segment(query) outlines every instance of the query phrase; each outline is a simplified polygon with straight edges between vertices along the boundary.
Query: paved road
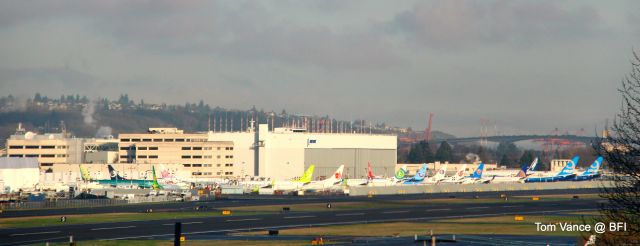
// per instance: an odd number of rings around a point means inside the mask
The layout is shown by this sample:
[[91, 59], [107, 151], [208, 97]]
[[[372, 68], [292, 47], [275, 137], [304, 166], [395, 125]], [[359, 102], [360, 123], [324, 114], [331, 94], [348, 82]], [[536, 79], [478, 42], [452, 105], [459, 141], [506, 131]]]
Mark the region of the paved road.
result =
[[393, 200], [406, 200], [432, 198], [446, 198], [452, 196], [459, 198], [473, 198], [477, 196], [481, 198], [496, 197], [502, 194], [506, 194], [510, 196], [535, 195], [570, 194], [590, 194], [597, 193], [599, 189], [569, 189], [565, 190], [544, 190], [484, 192], [445, 193], [425, 194], [383, 195], [376, 196], [372, 198], [364, 197], [332, 196], [274, 196], [242, 195], [230, 196], [226, 199], [203, 202], [183, 202], [147, 204], [138, 204], [100, 207], [70, 208], [38, 210], [4, 211], [4, 213], [0, 214], [0, 218], [31, 216], [80, 214], [112, 213], [119, 212], [143, 212], [150, 208], [156, 211], [192, 211], [197, 205], [204, 205], [211, 208], [263, 205], [278, 205], [333, 202], [350, 201]]
[[[206, 217], [177, 220], [183, 223], [183, 235], [199, 235], [222, 234], [231, 232], [257, 230], [348, 224], [359, 224], [398, 221], [424, 221], [436, 219], [471, 217], [481, 217], [497, 215], [528, 214], [549, 214], [598, 209], [598, 201], [586, 199], [577, 199], [558, 201], [547, 201], [543, 200], [537, 202], [511, 203], [433, 204], [381, 209], [340, 211], [328, 209], [324, 211], [312, 212], [296, 212], [243, 216], [217, 217]], [[100, 240], [170, 238], [173, 233], [175, 220], [156, 220], [152, 221], [135, 221], [95, 224], [55, 226], [39, 228], [7, 229], [0, 230], [1, 245], [16, 245], [48, 241], [64, 241], [69, 235], [73, 235], [76, 240]], [[534, 224], [531, 230], [535, 230]]]

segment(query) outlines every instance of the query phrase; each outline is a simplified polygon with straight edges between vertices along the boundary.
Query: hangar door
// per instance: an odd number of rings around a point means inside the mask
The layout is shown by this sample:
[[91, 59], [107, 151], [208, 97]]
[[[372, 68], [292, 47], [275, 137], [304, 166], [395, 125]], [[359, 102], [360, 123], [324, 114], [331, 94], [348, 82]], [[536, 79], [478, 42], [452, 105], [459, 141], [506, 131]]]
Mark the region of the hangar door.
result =
[[396, 150], [392, 149], [374, 149], [352, 148], [306, 148], [304, 156], [305, 171], [311, 164], [315, 164], [314, 180], [319, 177], [331, 175], [341, 165], [345, 165], [344, 175], [348, 175], [349, 178], [365, 178], [367, 174], [367, 162], [370, 162], [375, 175], [391, 177], [393, 174], [396, 162]]

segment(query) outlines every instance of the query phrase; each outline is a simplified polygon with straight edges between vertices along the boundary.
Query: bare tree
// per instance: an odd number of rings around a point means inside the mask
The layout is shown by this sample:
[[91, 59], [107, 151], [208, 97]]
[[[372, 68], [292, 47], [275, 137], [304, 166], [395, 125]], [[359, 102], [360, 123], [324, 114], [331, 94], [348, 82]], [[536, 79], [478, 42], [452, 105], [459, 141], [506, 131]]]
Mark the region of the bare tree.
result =
[[596, 146], [596, 150], [609, 162], [609, 168], [613, 173], [613, 186], [603, 188], [603, 197], [608, 199], [608, 203], [604, 204], [601, 209], [605, 222], [625, 222], [627, 226], [625, 232], [612, 232], [608, 230], [598, 241], [598, 245], [604, 244], [613, 245], [635, 245], [640, 244], [640, 58], [637, 53], [633, 51], [632, 71], [622, 79], [621, 87], [619, 91], [622, 96], [621, 110], [616, 116], [610, 133], [605, 135]]

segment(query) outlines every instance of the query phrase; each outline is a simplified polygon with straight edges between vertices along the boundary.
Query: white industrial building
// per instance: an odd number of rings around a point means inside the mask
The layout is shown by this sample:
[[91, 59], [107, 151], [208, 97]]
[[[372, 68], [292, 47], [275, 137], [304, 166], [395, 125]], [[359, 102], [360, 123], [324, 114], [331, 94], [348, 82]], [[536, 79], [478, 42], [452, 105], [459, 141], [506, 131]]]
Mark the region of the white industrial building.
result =
[[4, 157], [0, 157], [0, 193], [19, 191], [21, 189], [33, 189], [39, 181], [40, 174], [38, 160], [37, 158], [22, 158]]
[[332, 174], [339, 165], [346, 165], [344, 174], [352, 178], [366, 177], [367, 162], [370, 162], [375, 174], [391, 177], [394, 173], [397, 157], [397, 135], [342, 133], [326, 133], [308, 132], [304, 129], [288, 128], [277, 128], [270, 130], [267, 124], [260, 124], [257, 131], [251, 130], [244, 132], [209, 132], [209, 141], [234, 141], [234, 155], [236, 166], [235, 172], [243, 176], [255, 176], [268, 177], [274, 179], [287, 179], [299, 176], [312, 164], [316, 165], [314, 178], [325, 177]]

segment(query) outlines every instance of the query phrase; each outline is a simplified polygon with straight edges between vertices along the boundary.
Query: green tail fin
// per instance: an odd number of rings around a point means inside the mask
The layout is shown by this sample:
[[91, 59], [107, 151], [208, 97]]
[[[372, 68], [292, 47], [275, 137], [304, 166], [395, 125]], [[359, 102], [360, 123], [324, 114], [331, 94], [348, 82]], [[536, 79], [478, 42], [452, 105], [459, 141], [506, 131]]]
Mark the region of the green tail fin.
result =
[[83, 181], [91, 181], [91, 178], [89, 172], [81, 165], [79, 165], [80, 170], [81, 174], [81, 177]]
[[304, 172], [304, 174], [300, 179], [299, 177], [298, 182], [301, 182], [306, 183], [311, 182], [313, 176], [314, 168], [315, 170], [315, 165], [311, 164], [308, 169]]
[[157, 181], [157, 179], [155, 171], [155, 166], [152, 166], [152, 173], [153, 177], [152, 188], [156, 190], [159, 189], [163, 188], [162, 187]]

